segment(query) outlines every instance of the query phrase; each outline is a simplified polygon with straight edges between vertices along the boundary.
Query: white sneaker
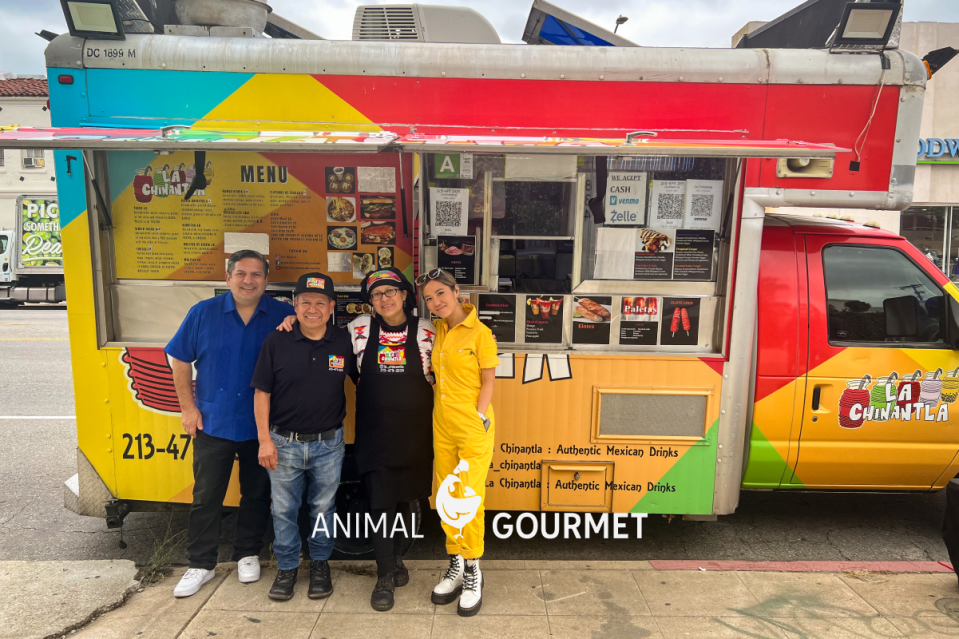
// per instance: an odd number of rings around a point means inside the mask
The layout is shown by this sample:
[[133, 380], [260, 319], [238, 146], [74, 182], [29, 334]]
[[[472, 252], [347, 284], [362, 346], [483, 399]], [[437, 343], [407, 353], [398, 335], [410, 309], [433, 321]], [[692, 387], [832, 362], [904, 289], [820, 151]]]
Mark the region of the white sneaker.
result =
[[202, 585], [208, 582], [214, 578], [215, 574], [214, 570], [198, 569], [191, 568], [187, 570], [177, 585], [174, 590], [174, 596], [178, 598], [190, 596], [198, 592]]
[[438, 585], [432, 590], [431, 599], [433, 603], [442, 605], [451, 603], [459, 596], [463, 586], [464, 572], [464, 559], [459, 554], [451, 554], [449, 557], [449, 566]]
[[466, 565], [464, 571], [462, 593], [459, 600], [457, 612], [461, 616], [466, 617], [475, 615], [479, 612], [482, 604], [482, 574], [479, 567], [479, 560], [476, 559], [466, 560]]
[[261, 568], [259, 560], [257, 556], [250, 556], [239, 559], [237, 566], [237, 572], [240, 583], [252, 583], [258, 581], [260, 577]]

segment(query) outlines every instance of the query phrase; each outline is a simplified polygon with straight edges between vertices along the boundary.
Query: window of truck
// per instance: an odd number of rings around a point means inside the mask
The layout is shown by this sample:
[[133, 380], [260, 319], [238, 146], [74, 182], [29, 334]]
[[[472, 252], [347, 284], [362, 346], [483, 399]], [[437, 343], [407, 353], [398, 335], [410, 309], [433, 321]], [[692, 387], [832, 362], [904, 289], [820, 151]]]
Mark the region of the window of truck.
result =
[[728, 248], [723, 236], [723, 222], [729, 220], [737, 163], [736, 159], [663, 156], [526, 155], [508, 152], [501, 155], [446, 153], [425, 154], [428, 193], [423, 196], [425, 264], [452, 272], [504, 350], [600, 350], [720, 353]]
[[829, 342], [841, 342], [894, 343], [898, 346], [913, 344], [919, 345], [944, 344], [942, 327], [945, 313], [945, 297], [938, 285], [904, 254], [893, 248], [846, 245], [831, 245], [822, 250], [827, 302]]
[[0, 254], [6, 253], [8, 244], [8, 236], [6, 235], [0, 234]]

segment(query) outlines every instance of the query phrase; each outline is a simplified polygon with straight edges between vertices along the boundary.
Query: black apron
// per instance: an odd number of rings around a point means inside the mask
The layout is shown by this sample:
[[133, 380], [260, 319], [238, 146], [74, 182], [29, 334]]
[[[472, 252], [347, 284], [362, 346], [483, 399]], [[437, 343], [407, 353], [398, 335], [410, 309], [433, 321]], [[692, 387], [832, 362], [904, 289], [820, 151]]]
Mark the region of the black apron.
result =
[[418, 318], [409, 317], [406, 344], [390, 348], [380, 344], [380, 325], [376, 317], [372, 319], [369, 337], [363, 357], [356, 397], [356, 424], [353, 454], [358, 472], [365, 475], [371, 508], [386, 508], [395, 504], [427, 497], [431, 494], [433, 450], [432, 431], [433, 389], [424, 374], [417, 337]]

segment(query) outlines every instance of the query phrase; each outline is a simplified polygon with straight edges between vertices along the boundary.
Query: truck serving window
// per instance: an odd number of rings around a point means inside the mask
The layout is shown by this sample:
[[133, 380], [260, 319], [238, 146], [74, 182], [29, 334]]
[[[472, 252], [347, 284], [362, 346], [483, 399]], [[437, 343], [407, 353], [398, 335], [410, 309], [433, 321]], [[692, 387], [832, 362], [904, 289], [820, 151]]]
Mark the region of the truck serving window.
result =
[[823, 249], [823, 262], [827, 301], [829, 341], [834, 342], [888, 342], [926, 344], [943, 342], [940, 327], [945, 300], [942, 290], [919, 268], [899, 251], [888, 248], [834, 245]]

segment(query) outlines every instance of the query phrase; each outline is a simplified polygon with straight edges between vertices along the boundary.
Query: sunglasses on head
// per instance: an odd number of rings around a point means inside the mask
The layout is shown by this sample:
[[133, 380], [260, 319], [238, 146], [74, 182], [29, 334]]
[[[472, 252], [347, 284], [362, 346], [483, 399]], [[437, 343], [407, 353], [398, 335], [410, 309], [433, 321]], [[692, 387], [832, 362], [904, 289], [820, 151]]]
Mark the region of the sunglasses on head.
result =
[[439, 278], [442, 273], [441, 269], [437, 268], [426, 273], [420, 274], [414, 281], [417, 286], [422, 286], [426, 283], [432, 280]]

